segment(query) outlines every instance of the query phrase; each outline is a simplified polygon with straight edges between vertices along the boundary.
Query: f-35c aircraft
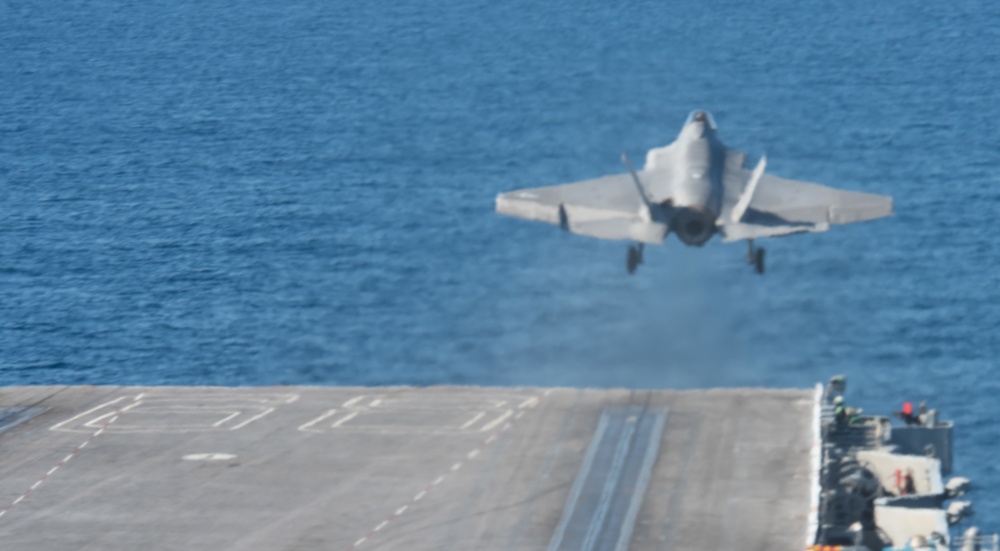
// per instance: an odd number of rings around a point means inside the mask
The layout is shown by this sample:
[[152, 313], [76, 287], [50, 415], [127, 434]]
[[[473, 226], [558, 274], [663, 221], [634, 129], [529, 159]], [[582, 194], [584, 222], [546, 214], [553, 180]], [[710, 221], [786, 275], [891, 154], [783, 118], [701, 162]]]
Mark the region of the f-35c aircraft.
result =
[[629, 172], [568, 184], [511, 191], [497, 196], [496, 207], [498, 213], [555, 224], [574, 233], [603, 239], [632, 241], [625, 261], [630, 275], [643, 260], [643, 244], [660, 244], [671, 231], [687, 246], [702, 246], [717, 232], [725, 242], [748, 239], [748, 262], [760, 273], [764, 273], [764, 249], [754, 246], [753, 239], [807, 232], [825, 232], [833, 224], [845, 224], [881, 218], [892, 214], [892, 197], [835, 189], [817, 184], [779, 178], [765, 173], [766, 157], [762, 157], [753, 170], [744, 169], [746, 154], [729, 148], [718, 138], [716, 125], [709, 112], [697, 111], [691, 114], [675, 141], [666, 147], [652, 149], [647, 154], [644, 170], [637, 172], [623, 153], [622, 160]]

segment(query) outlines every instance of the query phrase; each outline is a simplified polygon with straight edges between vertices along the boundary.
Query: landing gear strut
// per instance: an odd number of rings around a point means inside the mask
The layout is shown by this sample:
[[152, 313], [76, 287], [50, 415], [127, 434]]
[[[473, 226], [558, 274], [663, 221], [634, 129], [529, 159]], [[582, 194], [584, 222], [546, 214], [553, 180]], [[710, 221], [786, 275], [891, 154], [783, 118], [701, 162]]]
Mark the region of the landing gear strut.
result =
[[758, 274], [763, 274], [765, 270], [765, 249], [761, 247], [755, 247], [752, 238], [748, 242], [748, 264], [752, 265]]
[[643, 263], [643, 244], [639, 243], [638, 245], [631, 245], [628, 247], [626, 261], [626, 267], [629, 274], [633, 274], [639, 265]]

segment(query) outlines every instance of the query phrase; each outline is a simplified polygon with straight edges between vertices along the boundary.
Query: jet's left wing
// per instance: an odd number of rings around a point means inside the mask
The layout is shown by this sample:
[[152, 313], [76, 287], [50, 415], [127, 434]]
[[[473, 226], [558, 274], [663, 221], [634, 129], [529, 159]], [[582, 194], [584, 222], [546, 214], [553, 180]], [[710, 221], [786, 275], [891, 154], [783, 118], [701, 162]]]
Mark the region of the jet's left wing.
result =
[[[891, 215], [893, 210], [892, 197], [837, 189], [818, 184], [787, 179], [764, 173], [760, 177], [755, 186], [747, 186], [753, 179], [753, 171], [740, 168], [740, 175], [731, 175], [729, 182], [741, 184], [742, 190], [734, 185], [727, 185], [724, 214], [720, 219], [725, 241], [785, 235], [796, 233], [828, 231], [830, 225], [854, 223], [871, 220]], [[738, 209], [736, 205], [750, 199], [745, 211]], [[729, 216], [735, 210], [739, 220]]]
[[[568, 184], [520, 190], [499, 194], [496, 199], [496, 210], [501, 214], [556, 224], [574, 233], [602, 239], [621, 240], [630, 240], [654, 244], [662, 242], [667, 232], [667, 225], [647, 212], [647, 201], [656, 200], [653, 196], [644, 201], [630, 174], [624, 173]], [[667, 184], [668, 173], [661, 171], [642, 171], [637, 174], [645, 186], [655, 182], [656, 190], [662, 190]]]

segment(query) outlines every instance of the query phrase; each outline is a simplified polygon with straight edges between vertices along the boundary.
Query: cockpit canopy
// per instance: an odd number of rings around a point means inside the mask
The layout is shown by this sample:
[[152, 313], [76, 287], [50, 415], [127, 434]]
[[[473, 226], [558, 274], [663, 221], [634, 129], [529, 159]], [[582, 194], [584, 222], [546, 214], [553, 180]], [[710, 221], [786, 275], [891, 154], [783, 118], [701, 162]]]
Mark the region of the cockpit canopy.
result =
[[697, 110], [690, 113], [685, 123], [685, 126], [694, 122], [706, 123], [713, 130], [717, 129], [714, 119], [710, 113], [706, 111]]

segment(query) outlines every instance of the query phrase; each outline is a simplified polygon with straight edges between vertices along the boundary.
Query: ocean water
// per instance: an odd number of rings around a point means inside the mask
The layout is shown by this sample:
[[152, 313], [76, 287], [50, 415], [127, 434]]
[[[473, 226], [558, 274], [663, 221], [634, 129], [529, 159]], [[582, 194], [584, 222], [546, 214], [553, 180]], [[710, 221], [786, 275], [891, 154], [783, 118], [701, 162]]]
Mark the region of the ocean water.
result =
[[[1000, 260], [995, 239], [1000, 204], [1000, 4], [984, 1], [886, 3], [847, 1], [704, 2], [262, 1], [45, 2], [26, 0], [0, 6], [0, 384], [426, 385], [435, 384], [605, 386], [683, 388], [714, 386], [807, 387], [840, 372], [849, 376], [849, 398], [872, 413], [888, 413], [903, 400], [927, 401], [958, 423], [957, 468], [984, 489], [973, 495], [981, 526], [996, 530], [1000, 511], [996, 400], [1000, 387]], [[646, 252], [646, 263], [633, 278], [624, 272], [625, 244], [590, 240], [493, 213], [497, 192], [621, 172], [620, 152], [636, 157], [673, 140], [689, 110], [712, 110], [724, 141], [753, 155], [768, 154], [768, 169], [779, 175], [894, 196], [897, 214], [891, 219], [767, 241], [769, 272], [760, 278], [747, 267], [741, 244], [685, 248], [675, 240]]]

